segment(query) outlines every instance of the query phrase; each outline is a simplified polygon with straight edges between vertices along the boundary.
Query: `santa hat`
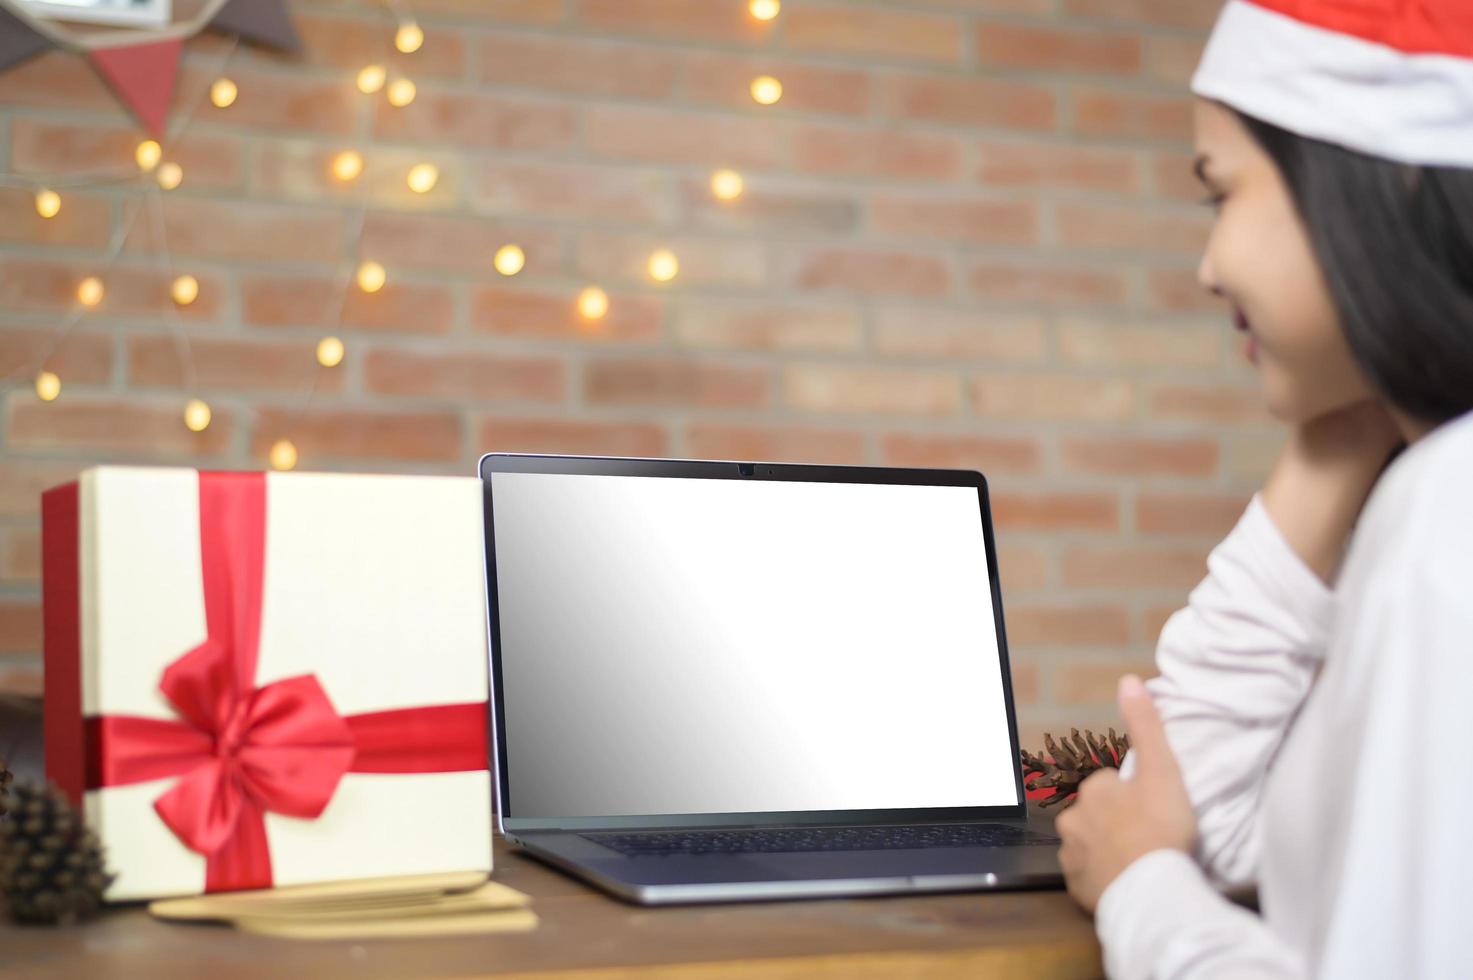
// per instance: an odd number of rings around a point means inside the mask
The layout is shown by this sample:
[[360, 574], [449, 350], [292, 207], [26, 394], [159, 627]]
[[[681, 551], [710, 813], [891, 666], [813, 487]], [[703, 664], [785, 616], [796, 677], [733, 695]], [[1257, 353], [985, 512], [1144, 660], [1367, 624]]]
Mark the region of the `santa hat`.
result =
[[1193, 92], [1290, 131], [1383, 158], [1414, 164], [1473, 168], [1473, 0], [1227, 0], [1191, 84]]

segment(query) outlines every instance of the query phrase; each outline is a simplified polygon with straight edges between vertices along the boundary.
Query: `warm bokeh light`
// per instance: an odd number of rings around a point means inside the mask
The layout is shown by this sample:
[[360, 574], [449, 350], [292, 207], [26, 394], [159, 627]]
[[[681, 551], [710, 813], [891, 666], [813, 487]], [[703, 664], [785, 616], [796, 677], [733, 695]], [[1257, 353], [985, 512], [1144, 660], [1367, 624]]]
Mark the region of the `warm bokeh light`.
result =
[[381, 65], [373, 64], [361, 69], [357, 76], [356, 83], [359, 90], [365, 94], [374, 94], [383, 88], [387, 75], [385, 68]]
[[751, 95], [756, 102], [763, 105], [772, 105], [779, 101], [783, 91], [781, 83], [775, 78], [771, 76], [760, 76], [751, 82]]
[[152, 171], [159, 163], [162, 157], [162, 148], [157, 141], [150, 139], [139, 142], [135, 150], [135, 160], [140, 169], [146, 172]]
[[412, 103], [416, 95], [416, 87], [414, 82], [405, 78], [399, 78], [390, 84], [387, 91], [387, 98], [391, 105], [398, 107], [405, 107]]
[[171, 297], [175, 303], [181, 306], [186, 306], [194, 302], [199, 294], [199, 284], [196, 278], [191, 275], [181, 275], [173, 280], [170, 291]]
[[331, 168], [334, 177], [340, 181], [351, 181], [357, 178], [363, 171], [364, 163], [362, 156], [354, 150], [345, 150], [335, 155], [332, 161]]
[[356, 276], [357, 285], [365, 292], [372, 293], [379, 291], [386, 282], [386, 271], [382, 265], [373, 261], [365, 261], [359, 266]]
[[579, 312], [586, 320], [598, 320], [605, 316], [609, 308], [609, 299], [606, 293], [600, 288], [591, 286], [584, 289], [579, 295], [577, 303]]
[[269, 452], [269, 461], [272, 468], [281, 471], [293, 470], [298, 463], [298, 453], [296, 447], [290, 440], [282, 439], [274, 443]]
[[411, 168], [407, 176], [407, 183], [410, 189], [416, 193], [427, 193], [437, 185], [439, 174], [438, 169], [433, 163], [420, 163]]
[[61, 207], [61, 199], [59, 194], [52, 190], [44, 188], [36, 192], [35, 199], [36, 212], [43, 218], [52, 218], [58, 213]]
[[182, 168], [177, 162], [169, 161], [159, 166], [156, 175], [157, 182], [163, 190], [175, 190], [182, 182], [184, 174]]
[[338, 366], [344, 358], [345, 350], [343, 342], [335, 336], [328, 336], [319, 342], [316, 352], [317, 359], [320, 365], [330, 368]]
[[714, 173], [711, 179], [711, 186], [713, 194], [720, 200], [732, 200], [740, 196], [744, 189], [744, 181], [741, 175], [734, 170], [724, 169]]
[[105, 290], [102, 281], [93, 275], [83, 279], [79, 284], [77, 291], [77, 299], [82, 305], [90, 308], [98, 305], [103, 298]]
[[668, 282], [674, 279], [678, 273], [679, 267], [678, 259], [673, 252], [667, 249], [659, 249], [651, 254], [648, 263], [649, 276], [659, 282]]
[[49, 371], [41, 371], [35, 379], [35, 389], [38, 397], [43, 401], [49, 402], [54, 400], [59, 396], [61, 389], [61, 383], [58, 375]]
[[209, 425], [212, 418], [212, 411], [207, 403], [198, 399], [192, 399], [187, 403], [184, 413], [185, 426], [193, 432], [203, 432]]
[[218, 108], [227, 108], [235, 102], [238, 94], [238, 89], [235, 82], [228, 78], [222, 77], [212, 83], [210, 91], [210, 99], [213, 105]]
[[505, 276], [514, 276], [522, 270], [525, 264], [525, 256], [523, 250], [516, 244], [507, 244], [498, 249], [494, 257], [494, 265], [498, 272]]
[[753, 17], [759, 20], [768, 21], [772, 20], [778, 16], [781, 7], [780, 0], [749, 0], [749, 10]]
[[423, 30], [414, 22], [410, 21], [401, 25], [396, 32], [395, 41], [395, 47], [402, 53], [412, 53], [420, 49], [424, 40]]

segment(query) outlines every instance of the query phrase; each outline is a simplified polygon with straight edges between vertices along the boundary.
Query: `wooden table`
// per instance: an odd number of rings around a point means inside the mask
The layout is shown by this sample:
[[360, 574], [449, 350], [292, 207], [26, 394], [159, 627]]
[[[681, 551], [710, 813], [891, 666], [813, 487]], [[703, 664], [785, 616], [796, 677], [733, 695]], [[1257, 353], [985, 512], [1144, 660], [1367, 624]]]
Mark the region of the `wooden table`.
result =
[[290, 978], [487, 977], [550, 980], [620, 980], [637, 977], [664, 980], [764, 980], [796, 978], [831, 980], [1086, 978], [1103, 974], [1091, 920], [1060, 891], [991, 893], [655, 908], [636, 907], [611, 898], [507, 848], [497, 841], [495, 879], [531, 895], [542, 925], [533, 933], [440, 939], [308, 942], [249, 936], [221, 926], [168, 924], [151, 918], [141, 906], [114, 910], [88, 924], [63, 929], [23, 928], [0, 923], [0, 976], [109, 980], [115, 978], [221, 980], [250, 977]]

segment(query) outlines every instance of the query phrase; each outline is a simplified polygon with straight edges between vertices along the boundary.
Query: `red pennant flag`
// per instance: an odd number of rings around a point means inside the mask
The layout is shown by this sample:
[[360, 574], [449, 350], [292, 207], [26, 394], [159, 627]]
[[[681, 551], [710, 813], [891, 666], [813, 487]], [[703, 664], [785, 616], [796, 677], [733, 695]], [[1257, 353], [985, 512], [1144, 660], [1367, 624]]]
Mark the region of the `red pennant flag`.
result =
[[174, 88], [182, 45], [181, 39], [174, 39], [136, 45], [97, 49], [90, 52], [90, 56], [99, 73], [151, 134], [157, 136], [162, 134]]

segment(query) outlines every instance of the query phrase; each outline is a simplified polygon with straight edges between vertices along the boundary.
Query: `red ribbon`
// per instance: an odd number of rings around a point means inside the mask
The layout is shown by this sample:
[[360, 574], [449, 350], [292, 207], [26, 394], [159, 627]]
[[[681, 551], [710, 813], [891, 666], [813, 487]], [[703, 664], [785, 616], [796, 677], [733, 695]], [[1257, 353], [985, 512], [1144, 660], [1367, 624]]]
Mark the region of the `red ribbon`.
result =
[[166, 668], [159, 687], [183, 721], [124, 716], [88, 718], [88, 788], [116, 786], [175, 776], [180, 779], [153, 804], [158, 815], [187, 847], [206, 856], [206, 891], [265, 888], [273, 883], [264, 816], [266, 810], [309, 820], [321, 816], [346, 772], [405, 773], [476, 771], [487, 767], [487, 704], [483, 701], [340, 716], [314, 675], [300, 675], [255, 687], [262, 600], [266, 518], [264, 473], [201, 473], [199, 477], [201, 550], [207, 638]]

